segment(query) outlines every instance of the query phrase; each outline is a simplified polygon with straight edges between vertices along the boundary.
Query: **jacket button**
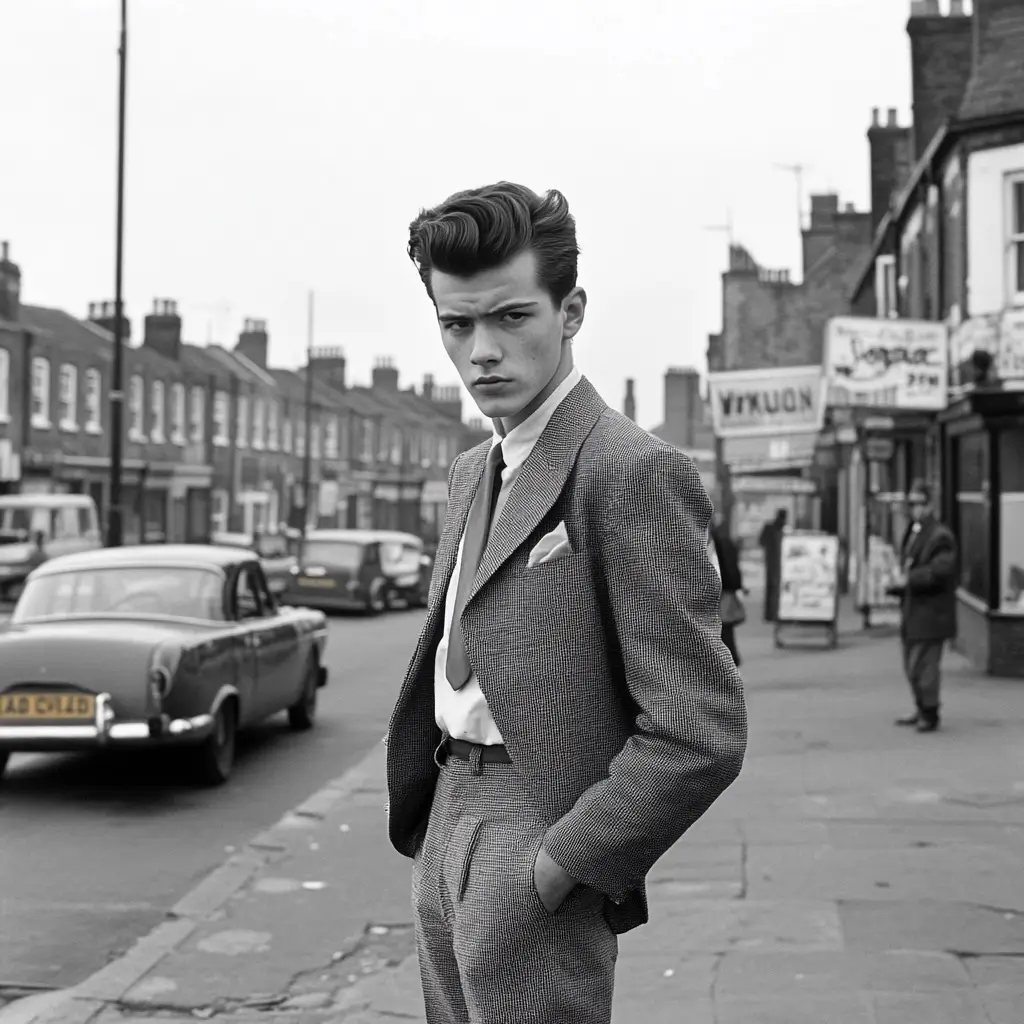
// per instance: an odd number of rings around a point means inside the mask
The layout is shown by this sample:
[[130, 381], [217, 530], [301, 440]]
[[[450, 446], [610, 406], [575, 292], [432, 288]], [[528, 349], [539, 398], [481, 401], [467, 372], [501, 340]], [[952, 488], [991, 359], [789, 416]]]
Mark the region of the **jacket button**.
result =
[[387, 814], [388, 813], [389, 813], [390, 808], [390, 804], [389, 802], [384, 805], [383, 804], [383, 808]]

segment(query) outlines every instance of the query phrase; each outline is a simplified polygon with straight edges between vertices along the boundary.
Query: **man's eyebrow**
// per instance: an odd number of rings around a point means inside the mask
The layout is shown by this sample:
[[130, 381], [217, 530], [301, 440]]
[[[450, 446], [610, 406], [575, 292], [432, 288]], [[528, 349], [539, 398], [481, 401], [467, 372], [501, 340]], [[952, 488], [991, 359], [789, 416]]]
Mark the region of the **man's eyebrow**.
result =
[[[486, 312], [484, 316], [499, 315], [508, 311], [528, 309], [540, 305], [536, 300], [513, 300], [502, 303]], [[449, 311], [440, 311], [437, 316], [439, 321], [467, 319], [467, 314]]]

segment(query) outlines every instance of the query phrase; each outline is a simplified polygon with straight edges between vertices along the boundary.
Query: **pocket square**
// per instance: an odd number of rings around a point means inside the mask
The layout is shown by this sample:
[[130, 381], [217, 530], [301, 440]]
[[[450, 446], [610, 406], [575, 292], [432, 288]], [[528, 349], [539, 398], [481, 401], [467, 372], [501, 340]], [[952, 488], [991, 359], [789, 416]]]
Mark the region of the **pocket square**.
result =
[[554, 561], [560, 558], [573, 554], [573, 549], [569, 541], [564, 521], [553, 530], [541, 538], [529, 553], [528, 560], [528, 568], [544, 563]]

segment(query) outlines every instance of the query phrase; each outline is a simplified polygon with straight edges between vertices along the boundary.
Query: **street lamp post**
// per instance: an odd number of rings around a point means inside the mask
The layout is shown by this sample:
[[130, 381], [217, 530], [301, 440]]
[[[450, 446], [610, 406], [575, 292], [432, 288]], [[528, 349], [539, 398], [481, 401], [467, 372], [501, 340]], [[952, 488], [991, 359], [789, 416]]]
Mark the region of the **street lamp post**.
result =
[[304, 441], [302, 490], [303, 498], [303, 516], [301, 530], [301, 542], [303, 554], [305, 549], [310, 511], [309, 507], [311, 495], [312, 435], [311, 431], [313, 387], [313, 348], [314, 326], [314, 295], [311, 290], [308, 299], [308, 319], [307, 358], [305, 382]]
[[107, 543], [114, 548], [123, 544], [123, 530], [121, 498], [123, 413], [124, 404], [123, 381], [123, 260], [124, 178], [127, 38], [127, 0], [121, 0], [121, 21], [119, 63], [118, 149], [116, 234], [115, 307], [113, 365], [110, 392], [111, 431], [109, 511]]

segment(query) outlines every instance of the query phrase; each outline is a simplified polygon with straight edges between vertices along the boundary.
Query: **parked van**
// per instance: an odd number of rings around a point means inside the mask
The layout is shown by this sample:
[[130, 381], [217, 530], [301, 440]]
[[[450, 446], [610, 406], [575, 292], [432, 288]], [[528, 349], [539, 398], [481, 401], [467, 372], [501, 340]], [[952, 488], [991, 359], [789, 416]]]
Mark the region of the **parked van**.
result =
[[15, 600], [20, 593], [25, 578], [40, 563], [58, 555], [68, 554], [102, 547], [102, 540], [96, 507], [92, 497], [76, 494], [20, 494], [0, 496], [0, 600]]

